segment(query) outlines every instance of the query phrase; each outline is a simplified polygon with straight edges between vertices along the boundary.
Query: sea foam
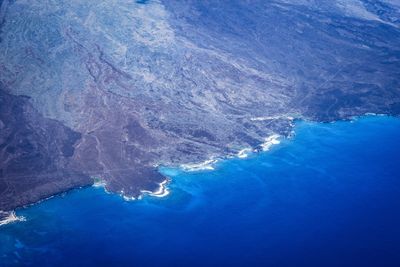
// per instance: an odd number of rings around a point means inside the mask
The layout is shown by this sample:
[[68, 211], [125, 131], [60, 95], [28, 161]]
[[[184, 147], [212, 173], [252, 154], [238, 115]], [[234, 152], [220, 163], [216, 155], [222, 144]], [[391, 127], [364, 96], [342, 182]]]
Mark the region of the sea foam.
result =
[[155, 191], [143, 190], [141, 190], [141, 193], [144, 194], [155, 197], [164, 197], [168, 195], [169, 193], [169, 191], [167, 187], [166, 186], [169, 180], [167, 179], [165, 180], [159, 184], [159, 188]]
[[[218, 159], [212, 158], [203, 162], [199, 163], [184, 164], [180, 165], [180, 169], [184, 171], [191, 172], [209, 170], [214, 170], [215, 168], [215, 164], [220, 160]], [[280, 144], [279, 138], [282, 137], [276, 133], [265, 138], [263, 143], [260, 144], [261, 150], [263, 151], [267, 151], [274, 145]], [[244, 148], [237, 152], [237, 153], [234, 157], [240, 158], [242, 159], [246, 158], [251, 154], [260, 150], [249, 148]], [[232, 156], [228, 157], [226, 158], [232, 158]]]
[[240, 158], [247, 158], [253, 151], [254, 153], [254, 150], [250, 148], [246, 148], [241, 150], [237, 153], [237, 157]]
[[280, 144], [279, 137], [280, 139], [280, 135], [276, 134], [274, 134], [270, 136], [265, 138], [265, 142], [260, 145], [263, 151], [267, 151], [274, 145]]
[[105, 181], [100, 180], [98, 181], [97, 181], [93, 183], [93, 187], [100, 188], [105, 188], [106, 184]]
[[183, 164], [180, 166], [183, 170], [188, 171], [196, 171], [209, 170], [213, 170], [215, 169], [214, 166], [218, 161], [217, 159], [211, 159], [204, 161], [205, 162], [190, 164]]
[[1, 220], [0, 221], [0, 226], [8, 224], [15, 222], [22, 221], [26, 221], [26, 218], [22, 216], [17, 216], [14, 211], [8, 212], [6, 212], [0, 211], [0, 214], [3, 219]]

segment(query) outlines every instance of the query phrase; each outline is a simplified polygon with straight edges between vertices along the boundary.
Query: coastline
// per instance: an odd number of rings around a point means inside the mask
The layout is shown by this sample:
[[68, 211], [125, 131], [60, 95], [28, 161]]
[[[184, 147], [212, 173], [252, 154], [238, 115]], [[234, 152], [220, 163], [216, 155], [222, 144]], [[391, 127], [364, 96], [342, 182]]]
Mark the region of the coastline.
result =
[[[227, 160], [233, 158], [245, 159], [252, 154], [264, 151], [268, 151], [272, 146], [280, 143], [279, 138], [282, 137], [276, 133], [265, 138], [265, 142], [261, 143], [257, 148], [243, 148], [235, 155], [218, 158], [212, 157], [204, 162], [196, 163], [182, 164], [176, 167], [187, 172], [210, 171], [215, 170], [216, 164], [221, 161]], [[118, 193], [114, 193], [107, 190], [105, 181], [94, 177], [94, 182], [88, 186], [101, 189], [106, 193], [119, 195], [124, 201], [131, 201], [140, 200], [147, 196], [161, 198], [168, 196], [170, 192], [168, 185], [172, 180], [166, 176], [165, 180], [159, 183], [159, 187], [155, 191], [145, 190], [140, 190], [141, 194], [136, 197], [124, 195], [124, 190]], [[54, 195], [50, 196], [33, 203], [19, 207], [16, 209], [24, 208], [41, 203], [54, 197], [62, 195], [74, 190], [83, 188], [84, 187], [79, 187]], [[26, 221], [25, 217], [19, 217], [15, 215], [15, 210], [9, 212], [11, 217], [7, 218], [8, 219], [0, 222], [0, 226], [7, 223], [22, 221]]]
[[[291, 242], [293, 232], [313, 238], [308, 245], [312, 248], [332, 234], [332, 230], [344, 229], [340, 223], [346, 220], [349, 231], [342, 232], [339, 250], [348, 243], [348, 232], [362, 224], [374, 211], [388, 219], [391, 233], [396, 233], [396, 224], [391, 223], [392, 213], [383, 208], [390, 204], [395, 213], [398, 184], [396, 163], [380, 160], [384, 154], [391, 160], [395, 156], [400, 122], [391, 118], [372, 117], [354, 122], [338, 122], [338, 124], [298, 122], [295, 129], [296, 135], [291, 139], [282, 139], [280, 146], [273, 146], [269, 151], [252, 154], [244, 160], [234, 157], [218, 162], [214, 171], [186, 172], [177, 168], [160, 167], [160, 172], [171, 179], [170, 188], [171, 194], [164, 198], [145, 197], [140, 201], [126, 202], [117, 194], [105, 194], [99, 186], [74, 191], [41, 204], [15, 213], [27, 217], [27, 222], [11, 224], [0, 229], [4, 253], [11, 260], [18, 258], [13, 254], [16, 250], [21, 256], [21, 262], [35, 258], [38, 264], [43, 257], [49, 257], [53, 265], [71, 258], [74, 264], [89, 259], [94, 263], [99, 262], [97, 256], [107, 259], [123, 258], [129, 264], [145, 265], [157, 249], [164, 252], [155, 265], [170, 264], [190, 244], [199, 249], [204, 256], [210, 251], [211, 244], [213, 251], [225, 251], [227, 256], [237, 256], [239, 261], [243, 250], [242, 241], [249, 241], [247, 251], [265, 257], [265, 248], [254, 251], [252, 243], [263, 244], [267, 239], [267, 247], [276, 247], [279, 251]], [[354, 223], [354, 209], [347, 204], [356, 201], [355, 208], [366, 202], [370, 208], [380, 198], [375, 193], [386, 199], [379, 202], [379, 209], [366, 209], [363, 217]], [[364, 237], [380, 237], [380, 228], [376, 228], [376, 234], [369, 232], [372, 226], [382, 222], [379, 216], [370, 216], [377, 218], [363, 228]], [[324, 235], [316, 235], [312, 224], [317, 216], [323, 218]], [[84, 241], [90, 249], [80, 259], [73, 256]], [[109, 253], [98, 255], [99, 243]], [[357, 242], [358, 231], [354, 236], [356, 250], [362, 255]], [[304, 244], [295, 242], [294, 246], [303, 252]], [[376, 169], [377, 165], [383, 176], [367, 171]], [[372, 142], [381, 136], [387, 143]], [[387, 235], [387, 239], [377, 239], [383, 242], [393, 240], [392, 236]], [[159, 184], [154, 184], [150, 191], [157, 191]], [[234, 252], [225, 249], [235, 243]], [[194, 263], [198, 262], [198, 253], [193, 258]], [[369, 159], [365, 165], [363, 154]], [[53, 254], [48, 255], [48, 250], [54, 250]], [[318, 206], [310, 208], [310, 202]], [[204, 231], [196, 231], [200, 226]], [[310, 248], [310, 257], [314, 254]]]
[[210, 171], [215, 170], [215, 166], [218, 162], [229, 159], [235, 158], [244, 159], [248, 157], [253, 153], [264, 152], [268, 151], [272, 146], [280, 144], [280, 140], [279, 139], [283, 137], [278, 134], [273, 134], [264, 138], [264, 141], [255, 148], [243, 148], [233, 155], [229, 155], [218, 158], [214, 157], [199, 163], [180, 164], [177, 168], [178, 168], [188, 172], [206, 171]]
[[[0, 211], [0, 227], [7, 224], [27, 220], [22, 216], [16, 216], [16, 210], [27, 208], [58, 196], [66, 194], [74, 190], [78, 190], [87, 187], [102, 188], [106, 194], [115, 194], [121, 196], [123, 200], [128, 201], [140, 200], [147, 196], [160, 198], [168, 196], [170, 192], [168, 185], [172, 180], [166, 175], [162, 174], [167, 178], [159, 184], [159, 188], [155, 191], [141, 190], [141, 194], [137, 197], [131, 197], [124, 195], [123, 191], [114, 193], [107, 190], [105, 181], [99, 179], [99, 180], [94, 179], [93, 183], [87, 186], [82, 186], [75, 188], [53, 195], [44, 198], [36, 202], [18, 207], [14, 210], [6, 211]], [[269, 151], [273, 146], [281, 143], [281, 138], [292, 138], [295, 134], [294, 129], [289, 136], [285, 137], [278, 134], [273, 134], [264, 138], [265, 142], [258, 145], [257, 148], [244, 148], [240, 150], [235, 154], [216, 158], [215, 156], [214, 156], [207, 160], [197, 163], [189, 163], [176, 166], [169, 166], [172, 168], [176, 168], [186, 172], [192, 172], [211, 171], [215, 170], [217, 164], [223, 161], [235, 158], [241, 159], [245, 159], [254, 154]], [[371, 117], [388, 117], [399, 118], [396, 116], [386, 114], [366, 113], [362, 115], [354, 116], [344, 119], [328, 122], [321, 122], [304, 119], [305, 118], [294, 119], [294, 123], [300, 121], [318, 123], [322, 123], [351, 122], [360, 119]], [[7, 216], [1, 216], [2, 214], [7, 213]], [[157, 166], [158, 168], [167, 166]]]
[[[220, 157], [211, 156], [210, 158], [202, 162], [182, 164], [174, 167], [186, 172], [194, 172], [211, 171], [215, 170], [217, 164], [223, 161], [235, 158], [241, 159], [245, 159], [254, 154], [269, 151], [273, 146], [281, 144], [281, 139], [294, 137], [295, 133], [294, 128], [291, 133], [286, 137], [275, 133], [264, 138], [264, 142], [260, 144], [255, 148], [243, 148], [233, 155], [228, 155]], [[168, 184], [172, 180], [165, 175], [166, 179], [158, 185], [161, 185], [156, 191], [142, 190], [139, 192], [143, 193], [136, 198], [125, 196], [122, 191], [119, 195], [126, 201], [141, 200], [144, 196], [148, 195], [148, 196], [161, 198], [167, 196], [170, 192], [168, 188]], [[293, 126], [299, 121], [319, 123], [328, 123], [343, 122], [347, 121], [351, 122], [361, 118], [376, 117], [397, 117], [393, 115], [372, 113], [370, 112], [362, 115], [352, 116], [346, 119], [342, 119], [329, 122], [321, 122], [299, 118], [290, 117], [290, 120], [294, 122]], [[106, 184], [103, 181], [93, 186], [98, 187], [103, 187], [108, 194], [113, 194], [105, 189]], [[171, 167], [163, 166], [169, 168], [175, 166], [169, 166]], [[157, 166], [158, 167], [164, 167], [162, 166]]]
[[[166, 176], [165, 180], [160, 183], [158, 189], [154, 191], [146, 190], [140, 190], [140, 195], [136, 197], [130, 196], [126, 196], [124, 191], [123, 190], [116, 194], [123, 198], [123, 200], [128, 201], [140, 200], [146, 195], [154, 197], [163, 197], [167, 196], [170, 192], [167, 187], [167, 185], [170, 181], [171, 180], [167, 177]], [[107, 185], [105, 181], [101, 180], [95, 180], [95, 181], [92, 186], [92, 187], [96, 188], [100, 188], [104, 190], [105, 193], [109, 194], [113, 194], [113, 192], [108, 191], [106, 187]]]
[[74, 188], [52, 195], [43, 198], [37, 201], [24, 205], [16, 207], [15, 209], [6, 211], [0, 210], [0, 227], [4, 225], [9, 224], [14, 222], [27, 221], [27, 220], [24, 216], [20, 216], [16, 215], [16, 212], [21, 209], [26, 209], [33, 206], [41, 203], [59, 196], [63, 196], [66, 194], [75, 190], [78, 190], [92, 186], [92, 184], [85, 186], [81, 186]]

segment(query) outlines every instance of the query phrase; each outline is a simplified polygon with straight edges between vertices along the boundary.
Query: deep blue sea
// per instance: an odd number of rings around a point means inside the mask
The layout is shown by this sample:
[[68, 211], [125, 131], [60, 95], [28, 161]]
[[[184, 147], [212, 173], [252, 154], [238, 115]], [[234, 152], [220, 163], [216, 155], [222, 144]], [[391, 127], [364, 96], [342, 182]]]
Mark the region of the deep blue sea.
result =
[[147, 197], [140, 201], [127, 202], [117, 195], [107, 194], [100, 188], [79, 189], [69, 193], [17, 211], [17, 215], [24, 216], [28, 220], [0, 227], [0, 266], [230, 266], [400, 266], [400, 119], [376, 116], [358, 119], [352, 122], [339, 122], [327, 124], [304, 122], [297, 122], [295, 137], [283, 141], [267, 152], [251, 156], [246, 159], [234, 159], [220, 162], [214, 171], [192, 172], [164, 168], [160, 170], [171, 177], [170, 194], [164, 198]]

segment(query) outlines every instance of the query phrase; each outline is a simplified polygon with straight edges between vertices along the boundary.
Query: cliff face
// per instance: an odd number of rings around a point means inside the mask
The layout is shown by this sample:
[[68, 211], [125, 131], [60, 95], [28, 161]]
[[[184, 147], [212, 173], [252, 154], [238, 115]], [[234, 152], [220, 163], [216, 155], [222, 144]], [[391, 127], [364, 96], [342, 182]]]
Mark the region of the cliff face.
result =
[[[160, 164], [172, 165], [206, 160], [210, 157], [237, 153], [243, 147], [256, 147], [272, 134], [286, 135], [292, 130], [292, 117], [326, 121], [343, 119], [369, 112], [399, 114], [400, 36], [398, 17], [399, 7], [389, 1], [374, 5], [366, 1], [298, 1], [294, 4], [283, 1], [78, 1], [4, 1], [1, 5], [0, 79], [2, 103], [1, 126], [8, 131], [1, 130], [1, 177], [0, 194], [0, 209], [8, 209], [80, 185], [90, 184], [93, 176], [105, 180], [107, 189], [133, 197], [140, 195], [142, 190], [156, 191], [163, 178], [154, 167]], [[26, 145], [14, 150], [9, 148], [21, 143]]]

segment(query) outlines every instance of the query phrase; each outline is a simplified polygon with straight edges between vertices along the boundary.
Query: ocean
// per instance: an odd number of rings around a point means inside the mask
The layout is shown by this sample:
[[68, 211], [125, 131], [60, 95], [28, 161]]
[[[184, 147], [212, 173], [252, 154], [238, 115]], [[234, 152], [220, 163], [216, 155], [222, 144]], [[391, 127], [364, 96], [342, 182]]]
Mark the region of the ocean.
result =
[[353, 120], [332, 123], [296, 122], [295, 135], [288, 139], [282, 139], [280, 144], [272, 146], [269, 151], [251, 155], [244, 159], [231, 159], [219, 161], [212, 170], [190, 172], [180, 169], [163, 167], [159, 170], [172, 179], [168, 186], [170, 194], [162, 198], [148, 196], [141, 200], [127, 201], [115, 194], [108, 194], [101, 188], [82, 188], [16, 211], [16, 215], [25, 217], [26, 221], [0, 226], [0, 266], [308, 266], [400, 266], [400, 119], [386, 116], [367, 116]]

